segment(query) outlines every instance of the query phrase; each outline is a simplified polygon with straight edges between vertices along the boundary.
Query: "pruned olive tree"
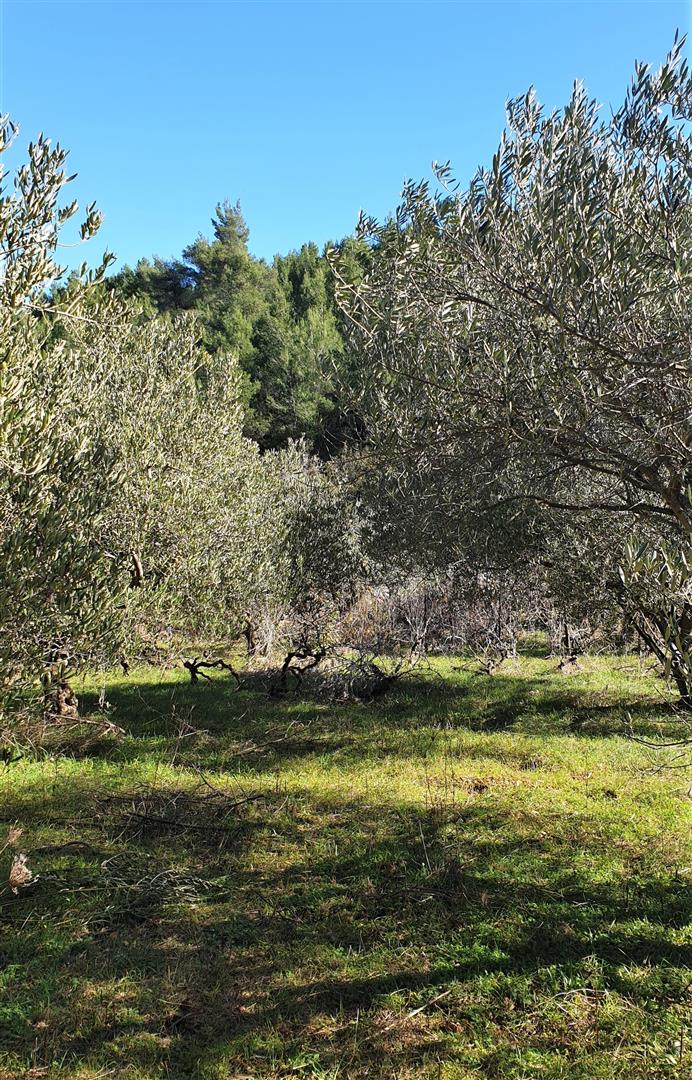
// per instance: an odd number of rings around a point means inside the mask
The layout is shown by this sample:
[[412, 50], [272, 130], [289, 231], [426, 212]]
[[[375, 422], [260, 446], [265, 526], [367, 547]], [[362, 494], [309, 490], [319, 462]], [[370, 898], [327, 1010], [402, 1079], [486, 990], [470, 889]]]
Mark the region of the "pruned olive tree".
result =
[[340, 298], [350, 321], [351, 344], [363, 358], [363, 400], [375, 461], [433, 534], [448, 536], [462, 518], [549, 511], [600, 531], [609, 518], [655, 539], [658, 554], [625, 556], [618, 597], [635, 614], [646, 578], [648, 643], [666, 660], [684, 700], [691, 695], [689, 563], [692, 552], [692, 200], [692, 82], [681, 39], [677, 41], [658, 72], [639, 63], [622, 107], [607, 119], [578, 84], [564, 110], [546, 115], [532, 92], [508, 104], [508, 124], [490, 169], [480, 169], [465, 191], [457, 186], [447, 165], [435, 169], [439, 187], [408, 183], [395, 218], [383, 224], [363, 217], [359, 230], [374, 246], [371, 267], [360, 287], [341, 286]]

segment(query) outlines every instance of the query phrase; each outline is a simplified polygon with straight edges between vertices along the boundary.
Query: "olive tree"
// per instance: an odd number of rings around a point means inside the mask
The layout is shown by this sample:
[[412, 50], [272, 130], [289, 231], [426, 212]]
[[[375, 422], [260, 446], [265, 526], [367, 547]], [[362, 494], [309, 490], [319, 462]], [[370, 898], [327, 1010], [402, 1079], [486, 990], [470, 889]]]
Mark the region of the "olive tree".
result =
[[[254, 444], [243, 438], [238, 369], [233, 358], [211, 357], [199, 345], [200, 334], [192, 317], [157, 319], [99, 287], [107, 262], [96, 272], [83, 271], [62, 286], [63, 270], [55, 261], [63, 226], [77, 207], [60, 208], [66, 177], [64, 152], [41, 138], [29, 147], [29, 160], [0, 195], [0, 550], [4, 570], [0, 584], [0, 675], [3, 685], [25, 686], [38, 676], [95, 662], [108, 662], [163, 631], [189, 638], [214, 633], [235, 637], [244, 607], [264, 584], [274, 546], [275, 486]], [[91, 206], [81, 232], [85, 238], [99, 227], [98, 214]], [[13, 130], [8, 123], [3, 130], [8, 140]]]
[[262, 564], [262, 579], [255, 582], [253, 598], [248, 602], [246, 633], [249, 649], [267, 654], [280, 645], [285, 649], [318, 650], [338, 637], [339, 619], [352, 602], [359, 584], [367, 574], [362, 541], [363, 523], [361, 508], [338, 462], [325, 463], [309, 452], [305, 441], [297, 441], [280, 450], [262, 454], [262, 480], [265, 508], [264, 558]]
[[51, 370], [58, 385], [76, 374], [82, 391], [71, 405], [75, 418], [86, 415], [93, 443], [99, 442], [118, 464], [118, 481], [111, 486], [97, 526], [97, 544], [125, 587], [120, 599], [122, 652], [129, 655], [202, 642], [230, 643], [262, 615], [270, 614], [272, 622], [297, 625], [322, 616], [351, 574], [358, 542], [353, 517], [333, 468], [323, 466], [299, 443], [279, 452], [260, 454], [257, 444], [243, 436], [242, 377], [236, 357], [210, 354], [202, 347], [200, 328], [193, 314], [154, 318], [135, 304], [105, 293], [96, 317], [59, 327], [62, 366], [53, 360]]
[[[273, 506], [257, 446], [242, 435], [243, 418], [239, 369], [233, 357], [209, 356], [200, 346], [200, 332], [194, 317], [157, 318], [111, 295], [99, 307], [99, 318], [68, 326], [69, 347], [64, 356], [77, 363], [82, 386], [89, 389], [88, 401], [83, 390], [71, 407], [75, 416], [85, 410], [94, 441], [100, 440], [119, 464], [118, 482], [112, 485], [98, 528], [99, 547], [127, 585], [124, 606], [123, 647], [137, 647], [137, 638], [156, 639], [162, 632], [190, 639], [207, 636], [233, 637], [244, 608], [264, 574]], [[66, 367], [55, 377], [70, 378]]]
[[[408, 183], [395, 217], [383, 224], [362, 217], [359, 230], [374, 246], [370, 271], [359, 288], [342, 284], [340, 299], [350, 319], [351, 344], [364, 358], [362, 396], [376, 458], [412, 504], [410, 510], [441, 535], [467, 512], [527, 515], [531, 507], [573, 517], [599, 531], [606, 516], [657, 537], [658, 550], [691, 550], [692, 352], [691, 287], [692, 81], [679, 39], [658, 72], [639, 63], [622, 107], [607, 119], [578, 83], [563, 111], [545, 114], [532, 91], [508, 104], [508, 125], [489, 169], [481, 169], [462, 191], [447, 165], [436, 168], [437, 186]], [[689, 603], [675, 571], [675, 604], [661, 603], [677, 628], [670, 634], [660, 620], [649, 623], [661, 653], [670, 656], [670, 642], [684, 639], [670, 669], [684, 698], [692, 692], [692, 669], [689, 665]], [[619, 585], [623, 605], [637, 607], [632, 574], [624, 569]], [[666, 591], [665, 576], [652, 570], [659, 590]], [[636, 574], [647, 573], [640, 554]]]
[[[62, 344], [48, 358], [43, 348], [45, 329], [39, 316], [48, 303], [45, 290], [64, 273], [55, 260], [62, 227], [78, 211], [75, 202], [61, 207], [62, 192], [69, 179], [64, 171], [66, 152], [41, 137], [28, 147], [28, 160], [11, 176], [0, 164], [0, 562], [0, 686], [4, 697], [11, 686], [21, 686], [53, 662], [97, 651], [111, 635], [116, 619], [112, 568], [103, 558], [95, 539], [105, 497], [117, 474], [117, 463], [100, 439], [91, 439], [91, 425], [76, 417], [67, 422], [75, 389], [74, 384], [51, 379], [52, 366], [61, 363]], [[0, 163], [18, 131], [6, 116], [0, 120]], [[101, 219], [93, 206], [89, 207], [80, 231], [83, 239], [97, 231]], [[107, 266], [108, 256], [96, 272], [81, 271], [83, 284], [95, 284]], [[72, 300], [70, 317], [80, 319], [80, 299]]]

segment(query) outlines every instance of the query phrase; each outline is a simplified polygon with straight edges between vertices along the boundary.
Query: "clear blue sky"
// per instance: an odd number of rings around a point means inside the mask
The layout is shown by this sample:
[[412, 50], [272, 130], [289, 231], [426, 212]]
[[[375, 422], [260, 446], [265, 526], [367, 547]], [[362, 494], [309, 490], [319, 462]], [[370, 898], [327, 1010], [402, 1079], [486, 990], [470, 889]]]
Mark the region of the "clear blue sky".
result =
[[79, 171], [74, 193], [84, 201], [95, 199], [107, 218], [99, 238], [79, 253], [95, 261], [106, 243], [126, 263], [145, 255], [174, 256], [201, 231], [209, 233], [209, 219], [218, 200], [239, 198], [251, 232], [250, 250], [267, 258], [313, 239], [320, 244], [352, 231], [360, 206], [380, 217], [395, 207], [404, 178], [429, 176], [431, 161], [451, 158], [458, 176], [467, 179], [479, 163], [488, 163], [503, 126], [505, 100], [534, 84], [541, 99], [551, 107], [563, 104], [576, 77], [602, 102], [620, 103], [635, 58], [661, 62], [676, 28], [689, 29], [690, 2], [662, 0], [642, 2], [372, 2], [219, 2], [1, 0], [0, 107], [20, 123], [22, 144], [41, 130], [70, 149], [70, 171]]

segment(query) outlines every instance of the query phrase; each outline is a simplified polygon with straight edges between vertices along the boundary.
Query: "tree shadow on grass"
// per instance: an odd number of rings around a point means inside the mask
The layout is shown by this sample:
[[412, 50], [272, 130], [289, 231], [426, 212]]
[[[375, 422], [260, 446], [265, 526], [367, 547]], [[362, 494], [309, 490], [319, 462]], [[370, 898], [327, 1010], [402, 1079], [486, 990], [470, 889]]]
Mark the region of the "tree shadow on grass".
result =
[[[14, 996], [2, 1052], [38, 1070], [62, 1059], [63, 1076], [79, 1064], [125, 1076], [436, 1076], [437, 1062], [454, 1060], [478, 1068], [480, 1076], [508, 1075], [523, 1046], [543, 1047], [549, 1062], [553, 1037], [565, 1060], [587, 1071], [553, 1075], [598, 1075], [588, 1072], [588, 1056], [621, 1045], [621, 1030], [603, 1024], [584, 1046], [580, 1030], [560, 1011], [561, 994], [627, 995], [628, 1008], [636, 1003], [640, 1038], [654, 1045], [666, 1011], [681, 1009], [690, 958], [677, 932], [689, 915], [689, 894], [670, 866], [643, 861], [638, 850], [626, 875], [620, 861], [610, 859], [621, 826], [614, 812], [607, 834], [585, 816], [556, 823], [552, 814], [522, 817], [490, 792], [425, 808], [353, 798], [316, 798], [309, 789], [238, 807], [233, 836], [218, 843], [218, 802], [208, 799], [208, 833], [152, 822], [150, 829], [102, 812], [102, 795], [86, 783], [70, 783], [30, 805], [8, 797], [3, 808], [7, 822], [20, 817], [29, 834], [50, 824], [61, 836], [67, 828], [91, 849], [30, 852], [36, 883], [18, 896], [1, 894], [2, 952], [7, 991]], [[632, 967], [661, 975], [644, 990], [627, 978]], [[494, 1071], [492, 1054], [502, 1046], [507, 1073]], [[628, 1077], [648, 1076], [633, 1057]]]
[[[91, 727], [84, 735], [58, 735], [56, 744], [47, 748], [77, 757], [100, 757], [127, 763], [150, 757], [211, 770], [232, 768], [247, 772], [328, 755], [343, 762], [361, 760], [375, 753], [403, 757], [424, 754], [444, 732], [511, 733], [538, 737], [564, 734], [598, 738], [633, 732], [644, 738], [668, 737], [680, 729], [680, 718], [671, 704], [639, 697], [628, 700], [606, 692], [591, 693], [575, 680], [566, 679], [562, 685], [550, 671], [547, 675], [502, 674], [471, 676], [453, 681], [416, 677], [402, 683], [376, 703], [326, 702], [318, 681], [306, 682], [300, 694], [289, 693], [277, 698], [268, 694], [266, 676], [249, 677], [240, 691], [224, 676], [195, 686], [183, 682], [115, 683], [106, 691], [111, 709], [106, 715], [125, 730], [125, 738], [99, 737]], [[96, 695], [81, 694], [81, 708], [90, 719], [99, 719]]]

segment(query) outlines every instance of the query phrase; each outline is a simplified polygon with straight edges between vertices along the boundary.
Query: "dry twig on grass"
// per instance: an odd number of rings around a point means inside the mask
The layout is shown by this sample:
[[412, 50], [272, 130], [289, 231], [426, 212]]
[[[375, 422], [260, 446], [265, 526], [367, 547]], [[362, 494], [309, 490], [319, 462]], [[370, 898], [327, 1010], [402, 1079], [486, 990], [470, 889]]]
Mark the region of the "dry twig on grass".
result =
[[200, 788], [156, 791], [145, 789], [122, 795], [106, 795], [96, 800], [97, 809], [111, 822], [115, 821], [121, 830], [140, 837], [165, 832], [193, 833], [201, 839], [214, 837], [214, 843], [236, 837], [246, 823], [237, 815], [240, 808], [265, 799], [264, 793], [243, 794], [239, 799], [212, 787], [206, 779], [201, 778], [208, 792], [200, 793]]

